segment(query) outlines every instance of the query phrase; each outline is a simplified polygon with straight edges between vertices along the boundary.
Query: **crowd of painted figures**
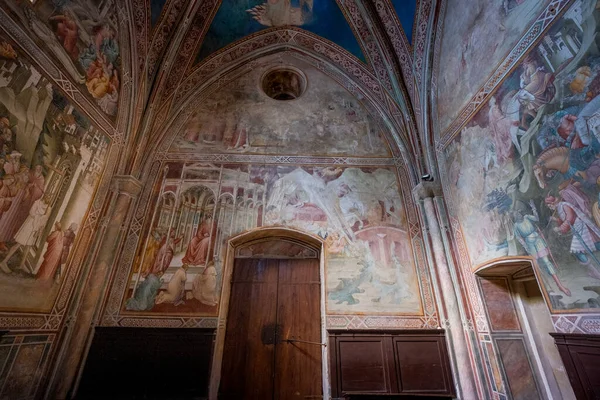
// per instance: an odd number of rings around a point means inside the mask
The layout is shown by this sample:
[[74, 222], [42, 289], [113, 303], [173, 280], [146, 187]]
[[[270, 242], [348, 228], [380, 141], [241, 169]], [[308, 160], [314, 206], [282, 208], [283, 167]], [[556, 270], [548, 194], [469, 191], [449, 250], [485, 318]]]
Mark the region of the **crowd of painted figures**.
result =
[[[29, 249], [39, 243], [41, 232], [45, 228], [51, 209], [51, 198], [45, 195], [46, 185], [43, 164], [37, 164], [31, 169], [21, 160], [22, 153], [15, 149], [14, 133], [10, 126], [8, 118], [2, 117], [0, 121], [0, 179], [0, 253], [2, 257], [0, 263], [0, 269], [7, 274], [12, 274], [14, 269], [41, 280], [52, 280], [60, 274], [60, 267], [66, 263], [71, 247], [74, 242], [78, 226], [74, 222], [65, 230], [59, 221], [55, 222], [54, 229], [46, 239], [47, 244], [42, 263], [37, 267], [28, 263]], [[20, 251], [20, 258], [14, 256]]]

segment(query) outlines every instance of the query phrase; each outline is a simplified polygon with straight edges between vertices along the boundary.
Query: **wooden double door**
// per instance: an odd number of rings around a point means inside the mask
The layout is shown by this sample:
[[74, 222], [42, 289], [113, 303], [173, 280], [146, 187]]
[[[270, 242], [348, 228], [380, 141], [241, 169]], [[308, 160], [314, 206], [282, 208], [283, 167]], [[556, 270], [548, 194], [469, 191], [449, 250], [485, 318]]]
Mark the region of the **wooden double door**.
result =
[[322, 356], [320, 318], [320, 280], [318, 259], [236, 259], [234, 268], [218, 399], [258, 400], [322, 399]]

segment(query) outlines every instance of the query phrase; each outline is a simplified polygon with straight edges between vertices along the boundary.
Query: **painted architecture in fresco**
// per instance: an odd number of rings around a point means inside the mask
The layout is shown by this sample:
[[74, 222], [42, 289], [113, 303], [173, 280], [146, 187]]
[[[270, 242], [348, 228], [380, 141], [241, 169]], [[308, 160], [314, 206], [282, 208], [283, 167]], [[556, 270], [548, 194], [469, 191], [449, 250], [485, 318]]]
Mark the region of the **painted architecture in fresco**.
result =
[[[212, 153], [217, 152], [257, 154], [332, 155], [370, 156], [389, 157], [390, 152], [379, 126], [360, 102], [340, 85], [312, 67], [304, 65], [302, 70], [308, 84], [301, 97], [292, 101], [276, 101], [257, 88], [257, 84], [268, 68], [258, 67], [209, 95], [198, 109], [185, 124], [170, 147], [170, 152], [191, 153]], [[276, 57], [273, 62], [281, 62], [286, 57]], [[277, 107], [278, 113], [272, 113], [273, 107]]]
[[382, 168], [275, 166], [253, 165], [167, 164], [166, 176], [160, 181], [160, 196], [155, 210], [150, 232], [136, 261], [124, 304], [125, 310], [164, 313], [198, 313], [204, 315], [216, 315], [220, 292], [226, 240], [236, 234], [261, 226], [290, 226], [319, 236], [327, 242], [329, 250], [326, 271], [327, 308], [329, 312], [342, 313], [363, 312], [421, 314], [420, 290], [414, 265], [406, 218], [395, 174], [392, 169]]
[[[487, 78], [503, 60], [547, 5], [550, 0], [507, 0], [503, 1], [485, 0], [451, 0], [447, 2], [440, 56], [440, 68], [438, 80], [438, 101], [437, 105], [440, 131], [445, 130], [458, 115], [460, 110], [485, 82]], [[477, 62], [486, 59], [485, 63]]]
[[118, 27], [113, 0], [59, 0], [30, 2], [26, 1], [8, 0], [3, 2], [2, 7], [8, 11], [38, 43], [48, 49], [49, 53], [68, 74], [72, 81], [82, 85], [82, 90], [105, 113], [110, 116], [116, 116], [119, 101], [121, 60], [118, 39]]
[[474, 268], [493, 259], [517, 255], [528, 255], [536, 262], [537, 272], [544, 284], [548, 300], [555, 311], [600, 309], [600, 210], [598, 205], [600, 190], [600, 55], [595, 34], [600, 15], [595, 1], [578, 0], [564, 14], [498, 89], [487, 103], [445, 150], [446, 168], [453, 209], [461, 222]]
[[50, 309], [58, 291], [81, 225], [102, 173], [109, 146], [109, 140], [99, 131], [27, 60], [23, 58], [5, 38], [0, 38], [0, 309], [42, 311]]

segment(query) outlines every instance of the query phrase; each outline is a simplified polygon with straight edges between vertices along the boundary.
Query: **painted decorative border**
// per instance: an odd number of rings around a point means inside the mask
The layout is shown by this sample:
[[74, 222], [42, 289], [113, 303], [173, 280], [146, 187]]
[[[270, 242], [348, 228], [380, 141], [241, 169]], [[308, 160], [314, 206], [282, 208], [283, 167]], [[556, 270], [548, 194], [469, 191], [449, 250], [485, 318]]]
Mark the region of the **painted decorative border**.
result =
[[600, 314], [578, 314], [568, 315], [562, 314], [560, 315], [552, 315], [552, 320], [555, 331], [561, 333], [572, 333], [595, 334], [600, 334]]

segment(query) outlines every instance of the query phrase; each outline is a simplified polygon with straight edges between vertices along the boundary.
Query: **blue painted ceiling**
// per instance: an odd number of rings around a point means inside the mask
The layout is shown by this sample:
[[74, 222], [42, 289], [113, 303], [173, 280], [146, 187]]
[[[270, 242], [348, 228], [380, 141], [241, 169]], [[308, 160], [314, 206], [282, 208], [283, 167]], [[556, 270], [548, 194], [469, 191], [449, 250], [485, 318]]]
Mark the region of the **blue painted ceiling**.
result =
[[160, 16], [163, 9], [165, 5], [168, 0], [150, 0], [151, 14], [151, 26], [154, 27]]
[[417, 2], [417, 0], [391, 0], [401, 24], [409, 43], [412, 44], [412, 36], [415, 17]]
[[295, 26], [311, 32], [331, 41], [344, 48], [364, 62], [365, 57], [350, 25], [335, 0], [223, 0], [210, 26], [199, 51], [196, 61], [201, 61], [211, 54], [244, 37], [270, 27], [285, 26]]

